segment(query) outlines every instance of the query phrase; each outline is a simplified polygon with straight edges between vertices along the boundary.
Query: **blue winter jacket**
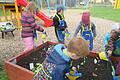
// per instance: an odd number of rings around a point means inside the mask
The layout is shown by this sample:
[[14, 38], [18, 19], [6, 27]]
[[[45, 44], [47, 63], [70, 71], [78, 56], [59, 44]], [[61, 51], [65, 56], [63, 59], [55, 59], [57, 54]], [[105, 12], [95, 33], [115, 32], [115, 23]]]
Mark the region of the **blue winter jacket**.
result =
[[55, 46], [53, 51], [49, 57], [47, 58], [47, 62], [50, 63], [55, 64], [56, 65], [52, 71], [51, 75], [52, 79], [53, 80], [66, 80], [65, 76], [65, 72], [66, 74], [68, 72], [70, 67], [70, 63], [71, 59], [63, 53], [63, 49], [67, 48], [62, 44], [59, 44]]

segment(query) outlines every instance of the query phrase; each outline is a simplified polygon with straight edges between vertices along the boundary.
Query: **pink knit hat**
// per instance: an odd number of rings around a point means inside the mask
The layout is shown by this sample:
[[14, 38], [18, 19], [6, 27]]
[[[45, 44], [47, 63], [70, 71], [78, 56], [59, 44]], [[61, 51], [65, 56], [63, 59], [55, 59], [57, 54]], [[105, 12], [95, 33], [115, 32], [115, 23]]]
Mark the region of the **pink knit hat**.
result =
[[90, 13], [88, 12], [83, 12], [82, 17], [82, 23], [86, 26], [90, 24]]

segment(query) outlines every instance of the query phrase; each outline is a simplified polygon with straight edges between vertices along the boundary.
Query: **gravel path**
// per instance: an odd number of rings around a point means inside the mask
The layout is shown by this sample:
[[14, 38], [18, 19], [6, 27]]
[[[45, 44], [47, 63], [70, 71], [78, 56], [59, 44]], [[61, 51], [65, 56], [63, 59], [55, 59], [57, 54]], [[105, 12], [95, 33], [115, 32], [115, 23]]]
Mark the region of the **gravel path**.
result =
[[[14, 32], [15, 36], [14, 38], [10, 33], [7, 35], [6, 34], [4, 39], [2, 39], [1, 34], [0, 32], [0, 60], [5, 60], [10, 59], [10, 58], [19, 54], [24, 50], [24, 46], [21, 38], [19, 30], [15, 30]], [[103, 46], [103, 38], [106, 33], [111, 30], [111, 27], [114, 22], [115, 24], [115, 22], [107, 20], [96, 18], [92, 17], [91, 20], [95, 23], [97, 31], [97, 36], [94, 42], [95, 43], [94, 50], [96, 52], [100, 52], [102, 50]], [[76, 28], [76, 26], [80, 20], [81, 18], [80, 12], [81, 14], [82, 12], [82, 11], [75, 9], [77, 10], [72, 9], [74, 10], [69, 10], [65, 11], [65, 17], [69, 28], [68, 28], [71, 34], [71, 36], [73, 35]], [[57, 41], [54, 33], [54, 29], [52, 26], [51, 28], [47, 28], [46, 30], [49, 36], [49, 38], [47, 38], [47, 40], [55, 42]], [[37, 43], [40, 44], [42, 43], [40, 37], [41, 35], [39, 31], [38, 33], [38, 39]], [[67, 43], [70, 39], [70, 37], [66, 39], [66, 41]], [[54, 14], [54, 13], [55, 12], [51, 13]]]

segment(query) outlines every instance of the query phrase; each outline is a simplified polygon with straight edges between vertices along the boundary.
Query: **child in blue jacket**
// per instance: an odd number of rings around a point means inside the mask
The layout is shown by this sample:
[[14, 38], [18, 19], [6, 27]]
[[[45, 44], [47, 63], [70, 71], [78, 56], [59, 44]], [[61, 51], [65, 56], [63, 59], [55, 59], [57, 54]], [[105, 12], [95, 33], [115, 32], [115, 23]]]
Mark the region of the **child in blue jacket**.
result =
[[104, 38], [104, 47], [106, 47], [107, 46], [109, 41], [112, 34], [115, 34], [113, 33], [117, 30], [115, 29], [119, 29], [119, 25], [120, 24], [116, 23], [112, 25], [112, 29], [109, 33], [108, 31]]
[[41, 71], [39, 77], [40, 75], [39, 80], [47, 80], [45, 79], [52, 80], [67, 80], [66, 75], [64, 74], [68, 73], [71, 67], [71, 61], [72, 59], [76, 60], [77, 59], [86, 57], [89, 53], [89, 50], [87, 42], [82, 38], [80, 38], [74, 37], [69, 43], [67, 47], [65, 45], [61, 44], [54, 45], [56, 46], [54, 47], [52, 52], [51, 53], [46, 59], [43, 63], [43, 71]]
[[[117, 58], [118, 57], [119, 59], [120, 55], [120, 26], [119, 29], [114, 30], [114, 32], [112, 32], [111, 36], [110, 34], [110, 38], [107, 45], [106, 44], [106, 49], [105, 49], [109, 57], [112, 56]], [[114, 61], [112, 62], [115, 62], [115, 71], [116, 75], [120, 75], [120, 61], [116, 61], [117, 62]]]

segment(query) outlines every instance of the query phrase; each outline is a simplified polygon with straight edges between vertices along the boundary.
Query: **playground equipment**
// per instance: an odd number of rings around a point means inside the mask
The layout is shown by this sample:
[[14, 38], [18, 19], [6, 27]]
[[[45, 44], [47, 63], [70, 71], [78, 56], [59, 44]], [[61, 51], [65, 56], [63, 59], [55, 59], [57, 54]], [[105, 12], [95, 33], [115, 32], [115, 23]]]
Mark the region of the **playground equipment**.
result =
[[[40, 11], [36, 13], [36, 17], [37, 16], [44, 21], [44, 25], [45, 27], [49, 27], [53, 25], [53, 23], [52, 19], [51, 19], [42, 12]], [[25, 0], [17, 0], [17, 5], [20, 6], [24, 6], [24, 7], [28, 5], [30, 3]]]
[[[19, 30], [21, 26], [20, 23], [20, 16], [19, 12], [22, 13], [22, 7], [24, 7], [28, 5], [30, 3], [26, 1], [28, 0], [12, 0], [10, 3], [9, 0], [2, 0], [4, 1], [0, 1], [0, 6], [4, 7], [3, 8], [4, 15], [5, 17], [5, 21], [9, 20], [7, 18], [6, 10], [8, 10], [9, 8], [10, 12], [10, 19], [12, 22], [12, 13], [13, 11], [17, 13], [14, 14], [16, 14], [15, 17], [17, 18], [18, 26]], [[53, 25], [53, 23], [52, 19], [51, 19], [42, 12], [40, 10], [37, 14], [36, 12], [36, 16], [37, 16], [44, 21], [44, 25], [45, 27], [49, 27]]]
[[9, 10], [10, 12], [10, 21], [12, 21], [12, 13], [14, 13], [14, 17], [17, 19], [18, 23], [18, 28], [20, 28], [20, 18], [19, 14], [20, 16], [19, 12], [22, 13], [22, 7], [21, 6], [17, 6], [16, 1], [17, 0], [13, 1], [15, 0], [0, 0], [0, 5], [2, 8], [4, 13], [5, 21], [7, 21], [8, 20], [6, 11]]
[[114, 8], [116, 9], [120, 9], [120, 0], [115, 0], [115, 4]]

